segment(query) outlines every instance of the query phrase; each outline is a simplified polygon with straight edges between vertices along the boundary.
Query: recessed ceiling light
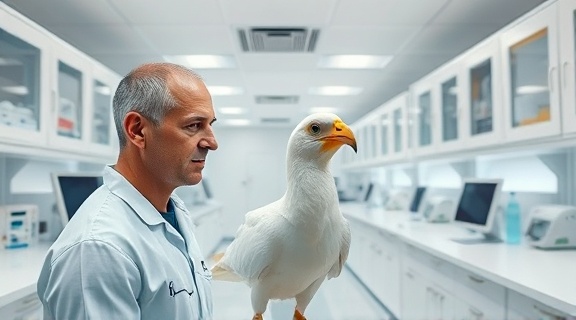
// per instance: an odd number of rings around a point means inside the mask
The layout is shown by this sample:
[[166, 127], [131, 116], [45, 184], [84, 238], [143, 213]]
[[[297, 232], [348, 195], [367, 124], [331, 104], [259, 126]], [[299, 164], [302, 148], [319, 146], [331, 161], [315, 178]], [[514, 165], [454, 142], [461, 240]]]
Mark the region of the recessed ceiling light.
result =
[[166, 61], [174, 63], [183, 65], [191, 68], [198, 69], [230, 68], [236, 68], [236, 63], [234, 57], [230, 55], [178, 55], [170, 56], [166, 55], [163, 56]]
[[314, 87], [309, 89], [309, 94], [320, 95], [332, 95], [336, 96], [349, 95], [356, 95], [362, 92], [363, 88], [358, 87], [338, 86], [325, 86], [323, 87]]
[[239, 87], [221, 86], [207, 86], [208, 91], [209, 90], [210, 94], [214, 96], [235, 95], [239, 95], [243, 94], [244, 90], [243, 89]]
[[221, 112], [219, 113], [233, 115], [243, 114], [247, 111], [243, 108], [239, 107], [221, 107], [217, 109]]
[[224, 121], [224, 124], [232, 126], [246, 126], [250, 124], [250, 120], [246, 119], [227, 119]]
[[331, 107], [314, 107], [310, 109], [310, 113], [335, 113], [338, 111], [337, 108]]
[[325, 56], [322, 56], [318, 64], [318, 67], [323, 68], [331, 68], [354, 69], [378, 69], [383, 68], [392, 60], [393, 56], [367, 55], [329, 55]]

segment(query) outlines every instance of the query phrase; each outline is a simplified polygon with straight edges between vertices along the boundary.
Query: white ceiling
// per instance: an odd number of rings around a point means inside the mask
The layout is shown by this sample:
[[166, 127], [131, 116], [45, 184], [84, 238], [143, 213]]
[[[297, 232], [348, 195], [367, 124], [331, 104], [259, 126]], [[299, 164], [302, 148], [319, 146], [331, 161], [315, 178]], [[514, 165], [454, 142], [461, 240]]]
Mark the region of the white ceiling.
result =
[[[397, 94], [407, 89], [410, 84], [546, 0], [162, 0], [59, 0], [41, 1], [3, 0], [9, 5], [71, 44], [122, 75], [141, 63], [162, 60], [163, 55], [212, 54], [232, 55], [235, 59], [237, 67], [233, 69], [197, 69], [208, 85], [227, 85], [244, 87], [244, 95], [212, 97], [220, 123], [227, 119], [243, 117], [251, 119], [252, 125], [261, 125], [261, 118], [289, 118], [290, 122], [273, 124], [292, 127], [308, 114], [311, 107], [334, 107], [343, 120], [350, 123]], [[288, 53], [265, 53], [243, 52], [237, 29], [251, 27], [295, 27], [318, 28], [320, 32], [314, 52]], [[394, 55], [393, 61], [383, 69], [367, 70], [353, 70], [321, 69], [317, 67], [320, 56], [328, 54]], [[309, 87], [323, 85], [363, 87], [363, 92], [354, 96], [315, 96], [308, 93]], [[298, 104], [277, 105], [262, 105], [255, 102], [255, 95], [299, 95]], [[247, 107], [248, 113], [242, 116], [232, 116], [220, 114], [218, 107]]]

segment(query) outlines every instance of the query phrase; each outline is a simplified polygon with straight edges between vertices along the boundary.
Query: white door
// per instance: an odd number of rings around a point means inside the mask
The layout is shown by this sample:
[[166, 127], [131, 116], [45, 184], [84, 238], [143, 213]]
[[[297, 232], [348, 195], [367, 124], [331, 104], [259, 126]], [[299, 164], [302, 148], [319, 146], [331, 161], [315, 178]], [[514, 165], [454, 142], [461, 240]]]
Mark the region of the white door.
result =
[[560, 63], [561, 87], [562, 97], [563, 133], [576, 133], [576, 79], [575, 50], [576, 46], [575, 41], [576, 34], [575, 30], [576, 22], [576, 0], [565, 0], [560, 3], [560, 8], [559, 12], [560, 18], [560, 33], [559, 37], [560, 41]]

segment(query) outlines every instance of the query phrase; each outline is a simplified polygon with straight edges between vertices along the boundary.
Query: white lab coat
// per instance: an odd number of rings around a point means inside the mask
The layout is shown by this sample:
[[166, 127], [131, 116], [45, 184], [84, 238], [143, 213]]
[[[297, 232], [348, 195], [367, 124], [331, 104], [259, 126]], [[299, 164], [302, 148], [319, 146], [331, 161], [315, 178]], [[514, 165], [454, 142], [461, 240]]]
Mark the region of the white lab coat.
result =
[[40, 299], [44, 304], [44, 319], [212, 319], [211, 273], [205, 264], [193, 233], [194, 226], [190, 214], [177, 196], [171, 197], [175, 205], [175, 212], [181, 231], [181, 236], [138, 191], [122, 176], [111, 167], [107, 167], [104, 172], [104, 184], [85, 201], [49, 250], [39, 278], [37, 288]]

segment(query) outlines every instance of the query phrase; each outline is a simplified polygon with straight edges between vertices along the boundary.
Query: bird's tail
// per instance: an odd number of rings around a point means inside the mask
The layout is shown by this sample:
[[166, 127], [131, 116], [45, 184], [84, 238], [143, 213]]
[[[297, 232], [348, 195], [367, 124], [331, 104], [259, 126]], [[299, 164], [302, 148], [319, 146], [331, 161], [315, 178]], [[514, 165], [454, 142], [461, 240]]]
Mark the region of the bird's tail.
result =
[[243, 279], [239, 275], [224, 268], [219, 264], [220, 261], [224, 255], [224, 253], [217, 253], [212, 256], [212, 258], [215, 263], [211, 270], [212, 276], [214, 280], [226, 281], [235, 282], [241, 282]]

